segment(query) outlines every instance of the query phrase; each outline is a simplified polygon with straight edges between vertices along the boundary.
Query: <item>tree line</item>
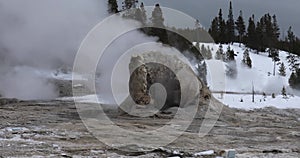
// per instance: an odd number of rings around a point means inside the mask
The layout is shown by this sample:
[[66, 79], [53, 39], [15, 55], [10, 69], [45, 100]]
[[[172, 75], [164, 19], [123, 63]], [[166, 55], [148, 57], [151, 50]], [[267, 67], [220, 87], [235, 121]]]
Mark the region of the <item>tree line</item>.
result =
[[[200, 62], [204, 60], [203, 56], [199, 55], [199, 50], [195, 47], [190, 39], [195, 40], [197, 37], [196, 33], [201, 36], [202, 33], [207, 34], [205, 30], [200, 28], [188, 30], [171, 27], [165, 25], [164, 22], [165, 21], [162, 10], [157, 2], [154, 6], [154, 8], [150, 15], [152, 16], [148, 18], [145, 10], [143, 2], [139, 2], [139, 0], [122, 0], [122, 5], [120, 10], [118, 9], [118, 0], [108, 0], [108, 13], [113, 14], [117, 13], [122, 12], [120, 15], [125, 18], [133, 19], [140, 22], [144, 26], [137, 30], [149, 36], [154, 36], [158, 38], [158, 41], [164, 44], [175, 48], [188, 58], [191, 58], [192, 54], [198, 62], [197, 70], [200, 78], [206, 83], [206, 66], [204, 62]], [[180, 34], [189, 35], [188, 39]]]
[[[279, 75], [286, 76], [285, 65], [278, 59], [279, 50], [283, 50], [290, 53], [287, 58], [289, 64], [289, 68], [292, 72], [289, 81], [290, 86], [294, 88], [300, 89], [300, 70], [299, 66], [300, 44], [300, 39], [294, 34], [291, 25], [287, 31], [287, 36], [283, 37], [285, 38], [280, 39], [280, 29], [277, 20], [276, 15], [271, 15], [268, 13], [264, 15], [258, 20], [256, 21], [254, 14], [248, 18], [248, 26], [246, 26], [244, 19], [242, 10], [241, 10], [237, 19], [235, 21], [233, 13], [232, 1], [229, 4], [228, 19], [223, 18], [223, 12], [220, 8], [218, 14], [212, 21], [210, 27], [208, 31], [216, 43], [225, 44], [236, 42], [245, 44], [248, 48], [252, 49], [258, 53], [261, 52], [268, 52], [269, 57], [271, 57], [274, 63], [273, 75], [275, 75], [275, 69], [276, 65], [279, 65]], [[247, 62], [247, 58], [250, 59], [247, 52], [243, 54], [246, 56], [243, 60], [244, 63], [248, 63], [247, 65], [251, 65], [249, 60]]]
[[[232, 1], [229, 4], [229, 9], [227, 19], [224, 18], [222, 9], [219, 9], [218, 15], [213, 19], [209, 28], [208, 31], [210, 35], [216, 43], [225, 44], [236, 42], [243, 43], [249, 48], [257, 52], [268, 52], [269, 57], [271, 57], [274, 63], [273, 75], [275, 75], [275, 69], [276, 65], [280, 65], [279, 70], [279, 75], [284, 76], [286, 75], [285, 71], [286, 67], [283, 63], [279, 61], [279, 50], [284, 50], [293, 53], [288, 56], [289, 65], [288, 65], [292, 72], [289, 80], [290, 84], [293, 88], [300, 88], [300, 78], [299, 57], [295, 55], [300, 55], [300, 40], [293, 32], [292, 27], [289, 27], [287, 34], [284, 38], [280, 39], [280, 29], [277, 20], [276, 15], [271, 15], [268, 13], [264, 15], [258, 20], [256, 20], [255, 15], [250, 16], [248, 20], [248, 25], [246, 26], [242, 10], [239, 13], [239, 15], [236, 20], [234, 19]], [[156, 4], [150, 18], [148, 17], [144, 8], [144, 4], [139, 2], [138, 0], [122, 0], [122, 8], [120, 11], [116, 0], [108, 0], [108, 12], [112, 14], [122, 12], [122, 16], [125, 18], [129, 18], [134, 19], [142, 23], [145, 27], [140, 29], [140, 31], [149, 36], [154, 36], [158, 37], [160, 42], [176, 48], [182, 52], [188, 51], [191, 52], [198, 57], [199, 61], [205, 58], [210, 55], [199, 56], [199, 51], [205, 50], [199, 47], [199, 42], [195, 46], [189, 41], [180, 35], [183, 34], [194, 41], [200, 42], [208, 42], [212, 41], [203, 34], [207, 31], [195, 24], [195, 28], [178, 28], [165, 26], [163, 14], [159, 4]], [[217, 58], [226, 62], [234, 63], [234, 52], [229, 48], [224, 53], [221, 47], [217, 52]], [[253, 64], [250, 58], [249, 51], [248, 49], [244, 51], [243, 63], [250, 68], [251, 68]], [[234, 69], [230, 74], [235, 74]], [[200, 41], [199, 37], [203, 37]], [[204, 70], [198, 70], [202, 72]]]

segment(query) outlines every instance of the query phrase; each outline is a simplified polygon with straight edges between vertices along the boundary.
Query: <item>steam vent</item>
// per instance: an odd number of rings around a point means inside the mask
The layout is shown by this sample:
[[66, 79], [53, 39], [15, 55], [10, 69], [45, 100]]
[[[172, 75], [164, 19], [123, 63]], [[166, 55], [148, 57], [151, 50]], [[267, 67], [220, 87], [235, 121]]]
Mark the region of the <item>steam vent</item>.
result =
[[[171, 108], [174, 107], [188, 106], [190, 104], [199, 105], [203, 105], [208, 102], [211, 97], [211, 93], [207, 87], [204, 83], [191, 67], [192, 67], [187, 60], [187, 59], [182, 56], [171, 54], [163, 54], [159, 52], [150, 52], [132, 56], [129, 66], [129, 68], [131, 75], [129, 83], [129, 91], [131, 96], [134, 103], [140, 105], [151, 106], [151, 103], [156, 102], [155, 98], [162, 99], [162, 91], [156, 90], [151, 91], [151, 86], [158, 83], [164, 87], [166, 94], [166, 98], [161, 106], [157, 107], [157, 103], [153, 105], [162, 112]], [[129, 108], [129, 105], [123, 105], [126, 104], [130, 104], [129, 99], [127, 99], [120, 108]]]

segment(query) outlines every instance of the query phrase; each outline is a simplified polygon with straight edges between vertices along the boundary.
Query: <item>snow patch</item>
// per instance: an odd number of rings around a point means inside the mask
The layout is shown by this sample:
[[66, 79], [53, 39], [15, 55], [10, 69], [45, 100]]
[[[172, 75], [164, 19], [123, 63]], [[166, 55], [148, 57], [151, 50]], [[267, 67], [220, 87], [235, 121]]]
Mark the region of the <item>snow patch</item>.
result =
[[208, 151], [199, 152], [194, 154], [194, 156], [200, 156], [209, 155], [213, 155], [214, 154], [214, 150], [206, 150]]
[[[261, 52], [257, 53], [249, 48], [249, 54], [252, 61], [252, 68], [243, 65], [242, 61], [244, 52], [247, 48], [245, 45], [237, 43], [230, 45], [230, 48], [235, 51], [236, 56], [235, 56], [237, 72], [237, 76], [233, 78], [226, 76], [226, 63], [219, 60], [215, 60], [216, 53], [219, 48], [219, 44], [208, 43], [200, 43], [200, 48], [202, 44], [206, 47], [209, 46], [212, 50], [212, 55], [213, 59], [209, 60], [205, 60], [208, 66], [208, 75], [207, 77], [208, 85], [214, 96], [219, 100], [230, 107], [246, 109], [261, 108], [272, 106], [283, 109], [290, 108], [300, 108], [299, 103], [300, 99], [299, 91], [292, 89], [289, 85], [288, 81], [291, 74], [292, 73], [288, 65], [287, 57], [290, 53], [283, 51], [279, 51], [280, 62], [283, 62], [286, 67], [286, 76], [280, 76], [278, 73], [279, 65], [276, 65], [275, 76], [273, 76], [273, 70], [274, 64], [271, 58], [269, 58], [267, 52]], [[210, 78], [213, 77], [210, 70], [216, 69], [211, 63], [218, 63], [223, 66], [223, 70], [219, 69], [217, 72], [218, 77]], [[287, 98], [281, 96], [281, 91], [284, 86], [289, 97]], [[252, 103], [252, 82], [254, 86], [254, 90], [256, 94], [254, 103]], [[223, 52], [227, 51], [228, 44], [222, 44]], [[273, 92], [277, 96], [274, 98], [270, 97]], [[268, 94], [267, 98], [262, 96], [263, 93]], [[293, 96], [298, 94], [299, 96]]]

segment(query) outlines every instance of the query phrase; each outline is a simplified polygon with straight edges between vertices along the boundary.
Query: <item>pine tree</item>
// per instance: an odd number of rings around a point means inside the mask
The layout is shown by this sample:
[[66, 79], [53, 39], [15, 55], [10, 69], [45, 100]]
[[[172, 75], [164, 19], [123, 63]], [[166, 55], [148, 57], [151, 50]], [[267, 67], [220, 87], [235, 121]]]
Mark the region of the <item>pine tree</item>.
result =
[[296, 89], [300, 89], [300, 69], [296, 69], [296, 70], [294, 73], [293, 71], [289, 79], [289, 84], [292, 88]]
[[230, 47], [230, 45], [228, 45], [226, 55], [226, 59], [224, 60], [228, 61], [232, 61], [235, 60], [235, 56], [234, 52]]
[[209, 46], [207, 46], [207, 60], [212, 59], [212, 54], [211, 50]]
[[216, 43], [219, 43], [220, 42], [219, 37], [219, 26], [218, 17], [217, 17], [213, 19], [210, 27], [208, 33], [209, 31], [209, 33]]
[[197, 41], [195, 45], [194, 45], [198, 52], [199, 52], [200, 56], [204, 56], [203, 55], [202, 51], [200, 47], [200, 43], [198, 42]]
[[256, 50], [264, 52], [266, 48], [264, 43], [266, 43], [267, 42], [265, 33], [263, 32], [264, 28], [263, 25], [264, 27], [264, 22], [262, 19], [258, 22], [257, 22], [255, 31], [256, 35], [255, 44], [256, 42], [254, 49], [256, 49]]
[[256, 27], [254, 19], [254, 15], [251, 15], [253, 16], [249, 18], [249, 24], [247, 29], [246, 44], [249, 47], [253, 49], [256, 49], [257, 47], [256, 41], [257, 37], [256, 32]]
[[224, 19], [223, 20], [223, 16], [222, 9], [219, 9], [219, 11], [218, 16], [213, 19], [210, 27], [208, 33], [209, 31], [209, 33], [216, 43], [218, 43], [222, 44], [226, 42], [227, 41], [226, 34], [227, 36], [226, 31], [226, 23]]
[[207, 51], [203, 43], [201, 46], [201, 50], [200, 48], [201, 52], [202, 56], [203, 55], [205, 59], [207, 59], [206, 55], [207, 57]]
[[164, 20], [162, 11], [159, 4], [156, 4], [154, 10], [152, 12], [152, 18], [151, 16], [152, 25], [156, 27], [164, 27]]
[[279, 71], [279, 75], [282, 76], [286, 76], [286, 68], [283, 62], [280, 64]]
[[252, 61], [249, 55], [246, 60], [246, 64], [247, 64], [249, 68], [252, 68]]
[[275, 38], [274, 35], [275, 34], [273, 28], [272, 18], [271, 18], [270, 14], [267, 14], [263, 17], [261, 18], [265, 21], [262, 24], [263, 32], [263, 36], [264, 34], [263, 39], [266, 41], [262, 43], [264, 44], [263, 47], [266, 48], [275, 48], [274, 45], [275, 47], [274, 38]]
[[290, 26], [287, 32], [287, 36], [285, 40], [287, 44], [287, 51], [291, 53], [296, 53], [297, 51], [295, 48], [295, 47], [297, 44], [297, 37], [295, 36], [293, 30], [292, 32], [292, 27]]
[[297, 89], [299, 90], [300, 88], [300, 70], [298, 67], [295, 71], [294, 73], [293, 71], [289, 79], [289, 83], [292, 88]]
[[293, 54], [289, 54], [287, 57], [288, 62], [289, 64], [289, 68], [292, 72], [296, 72], [296, 71], [299, 67], [300, 63], [299, 65], [298, 57], [299, 58], [298, 56]]
[[224, 53], [222, 43], [221, 45], [220, 43], [219, 48], [216, 53], [215, 59], [218, 60], [224, 60]]
[[282, 98], [287, 98], [286, 88], [283, 86], [282, 90], [281, 91], [281, 95], [284, 97]]
[[279, 56], [278, 58], [279, 54], [279, 51], [276, 49], [270, 48], [269, 51], [269, 55], [272, 59], [273, 63], [274, 61], [273, 72], [273, 76], [275, 76], [276, 62], [280, 61]]
[[290, 26], [287, 33], [288, 33], [287, 37], [286, 41], [287, 39], [287, 42], [292, 43], [296, 41], [296, 37], [293, 32], [292, 29], [292, 27]]
[[235, 30], [234, 19], [233, 15], [232, 2], [230, 1], [229, 11], [227, 23], [226, 21], [226, 31], [227, 37], [226, 42], [234, 42], [235, 40]]
[[138, 20], [140, 18], [136, 16], [141, 16], [136, 14], [141, 14], [140, 13], [139, 11], [136, 13], [137, 10], [136, 7], [138, 3], [138, 0], [125, 0], [121, 3], [123, 4], [122, 8], [124, 12], [125, 13], [121, 15], [125, 18]]
[[117, 0], [108, 0], [108, 13], [112, 14], [120, 12], [118, 10], [118, 5]]
[[235, 23], [237, 31], [238, 31], [239, 43], [242, 43], [245, 33], [246, 29], [245, 31], [246, 28], [245, 23], [243, 17], [242, 11], [240, 11], [240, 14], [236, 22]]
[[247, 49], [246, 49], [243, 54], [243, 58], [242, 62], [250, 68], [252, 67], [252, 61], [249, 54], [249, 50]]
[[247, 49], [243, 52], [243, 56], [242, 63], [246, 64], [246, 60], [249, 55], [249, 50]]
[[210, 50], [211, 49], [206, 49], [203, 43], [201, 46], [201, 53], [204, 57], [206, 60], [212, 59], [212, 54]]
[[123, 10], [134, 8], [136, 8], [137, 3], [138, 5], [138, 0], [125, 0], [122, 2], [123, 6], [122, 5]]
[[266, 15], [262, 16], [259, 22], [257, 22], [256, 31], [257, 36], [257, 40], [256, 42], [258, 47], [256, 48], [260, 51], [265, 51], [266, 48], [275, 49], [278, 44], [278, 39], [280, 34], [279, 31], [280, 31], [279, 27], [277, 23], [276, 15], [270, 16], [270, 14], [264, 14]]
[[144, 6], [144, 5], [142, 2], [139, 9], [138, 7], [135, 11], [135, 15], [134, 19], [140, 22], [144, 25], [145, 25], [147, 21], [147, 17], [146, 12]]
[[[150, 25], [152, 27], [149, 27], [146, 29], [147, 35], [159, 37], [159, 41], [165, 44], [168, 44], [172, 46], [177, 46], [175, 47], [182, 51], [191, 48], [193, 48], [195, 53], [197, 52], [195, 48], [196, 47], [189, 47], [190, 43], [187, 43], [189, 42], [181, 40], [179, 43], [179, 39], [181, 39], [181, 36], [165, 29], [164, 20], [162, 9], [161, 9], [159, 4], [155, 4], [154, 10], [152, 12], [152, 17], [150, 18], [151, 22]], [[186, 32], [190, 32], [189, 30]]]
[[200, 42], [200, 37], [201, 25], [199, 20], [197, 19], [195, 22], [195, 31], [196, 41], [199, 42]]
[[219, 30], [218, 28], [219, 32], [219, 36], [218, 38], [220, 43], [225, 43], [227, 38], [226, 37], [226, 24], [224, 19], [223, 18], [222, 9], [219, 10], [218, 24]]
[[272, 26], [273, 30], [272, 28], [273, 33], [272, 40], [273, 40], [272, 43], [272, 47], [275, 47], [277, 45], [279, 36], [280, 36], [280, 29], [278, 24], [277, 21], [277, 20], [275, 13], [272, 17], [273, 21], [272, 25], [273, 27]]

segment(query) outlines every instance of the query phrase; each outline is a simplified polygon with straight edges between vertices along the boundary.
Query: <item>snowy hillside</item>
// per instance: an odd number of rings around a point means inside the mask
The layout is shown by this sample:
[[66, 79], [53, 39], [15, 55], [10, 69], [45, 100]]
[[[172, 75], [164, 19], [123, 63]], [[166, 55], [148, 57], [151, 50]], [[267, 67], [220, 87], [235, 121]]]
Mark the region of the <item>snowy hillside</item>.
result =
[[[286, 58], [288, 53], [284, 51], [279, 51], [279, 55], [280, 61], [278, 62], [283, 62], [286, 67], [286, 76], [280, 76], [278, 70], [280, 65], [276, 65], [276, 74], [277, 75], [273, 76], [273, 72], [274, 64], [271, 58], [269, 57], [267, 52], [262, 52], [256, 53], [249, 49], [249, 54], [252, 61], [252, 68], [247, 67], [243, 62], [242, 64], [243, 54], [246, 49], [245, 45], [240, 45], [237, 43], [235, 43], [229, 47], [234, 51], [236, 55], [235, 57], [237, 74], [235, 78], [232, 78], [225, 75], [226, 67], [228, 63], [222, 62], [219, 59], [220, 64], [224, 64], [224, 68], [223, 72], [225, 77], [225, 88], [222, 88], [215, 84], [212, 84], [212, 80], [219, 80], [217, 79], [211, 79], [208, 71], [208, 84], [210, 88], [214, 93], [214, 96], [228, 106], [233, 107], [247, 109], [260, 108], [268, 106], [274, 106], [280, 108], [300, 108], [300, 97], [296, 96], [299, 92], [292, 89], [289, 86], [288, 80], [291, 74], [288, 66], [288, 62]], [[219, 48], [219, 44], [203, 44], [206, 48], [209, 47], [212, 53], [213, 59], [205, 61], [208, 63], [216, 61], [215, 57], [216, 53]], [[281, 94], [282, 87], [285, 87], [288, 95], [287, 97], [283, 97]], [[252, 101], [252, 84], [253, 82], [255, 92], [254, 103]], [[226, 53], [228, 45], [222, 45], [224, 53], [225, 51]], [[220, 78], [220, 81], [214, 81], [214, 83], [223, 82]], [[275, 99], [270, 95], [273, 93], [275, 94]], [[264, 92], [267, 96], [262, 96]], [[200, 43], [200, 48], [202, 45]]]
[[[237, 42], [229, 47], [234, 51], [236, 55], [235, 57], [237, 74], [235, 78], [233, 78], [226, 76], [226, 66], [228, 63], [215, 59], [216, 53], [219, 48], [219, 44], [214, 44], [200, 43], [200, 49], [202, 45], [210, 48], [213, 59], [205, 60], [208, 65], [208, 76], [207, 77], [208, 85], [214, 96], [226, 105], [237, 108], [247, 109], [247, 110], [272, 106], [283, 109], [290, 108], [300, 108], [300, 92], [290, 88], [288, 82], [291, 72], [289, 68], [289, 64], [286, 58], [289, 52], [279, 51], [280, 62], [283, 62], [286, 67], [286, 76], [279, 76], [279, 65], [276, 65], [276, 75], [273, 77], [273, 72], [274, 64], [271, 58], [269, 57], [267, 52], [261, 52], [257, 53], [249, 49], [249, 54], [252, 61], [252, 68], [247, 67], [242, 61], [244, 52], [247, 48], [243, 45], [240, 46]], [[85, 96], [79, 97], [76, 99], [81, 102], [89, 102], [96, 103], [100, 102], [105, 103], [109, 103], [101, 96], [96, 97], [92, 95]], [[222, 70], [218, 71], [220, 78], [215, 78], [211, 79], [211, 75], [209, 69], [211, 69], [209, 66], [215, 66], [216, 63], [221, 65]], [[52, 76], [53, 78], [65, 80], [72, 80], [72, 73], [58, 73]], [[86, 76], [74, 75], [74, 79], [80, 79], [78, 80], [86, 79]], [[253, 84], [255, 93], [254, 102], [252, 102], [252, 82]], [[286, 97], [282, 96], [282, 88], [285, 87], [287, 95]], [[224, 44], [222, 50], [226, 53], [228, 45]], [[274, 92], [275, 98], [271, 97]], [[68, 100], [74, 98], [63, 98]], [[220, 86], [225, 85], [225, 87]]]

